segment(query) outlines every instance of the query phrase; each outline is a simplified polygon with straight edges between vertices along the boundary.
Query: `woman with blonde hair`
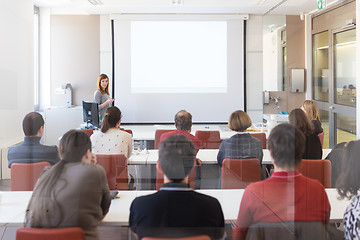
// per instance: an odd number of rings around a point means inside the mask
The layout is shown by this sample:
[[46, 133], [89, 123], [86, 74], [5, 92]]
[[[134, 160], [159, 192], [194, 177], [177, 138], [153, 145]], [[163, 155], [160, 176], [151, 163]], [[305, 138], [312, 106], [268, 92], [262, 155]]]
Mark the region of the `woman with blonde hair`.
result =
[[111, 103], [115, 100], [112, 98], [110, 98], [109, 89], [109, 79], [107, 75], [105, 74], [100, 74], [100, 76], [98, 78], [97, 85], [97, 89], [94, 94], [94, 102], [98, 103], [101, 119], [103, 118], [105, 114], [107, 109], [111, 106]]
[[316, 102], [312, 100], [305, 100], [303, 103], [301, 108], [305, 113], [307, 117], [312, 123], [314, 126], [314, 133], [317, 134], [323, 132], [323, 128], [322, 130], [320, 119]]

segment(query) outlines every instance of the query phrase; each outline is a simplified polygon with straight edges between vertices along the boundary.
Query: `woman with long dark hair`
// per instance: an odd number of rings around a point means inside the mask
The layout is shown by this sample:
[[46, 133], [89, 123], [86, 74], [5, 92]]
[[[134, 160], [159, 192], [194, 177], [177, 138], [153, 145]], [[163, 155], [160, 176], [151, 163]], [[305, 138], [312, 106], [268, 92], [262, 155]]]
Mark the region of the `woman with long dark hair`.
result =
[[315, 134], [313, 125], [311, 123], [305, 114], [304, 110], [298, 109], [293, 109], [289, 115], [289, 123], [300, 130], [305, 136], [306, 137], [306, 141], [305, 150], [302, 158], [305, 159], [321, 159], [322, 157], [322, 146], [319, 138], [317, 134]]
[[132, 150], [132, 135], [124, 131], [120, 130], [121, 118], [122, 117], [120, 109], [115, 106], [108, 108], [106, 113], [102, 121], [101, 127], [101, 131], [97, 131], [91, 136], [91, 140], [93, 148], [93, 152], [96, 154], [124, 154], [126, 158], [130, 157]]
[[81, 131], [71, 130], [63, 135], [60, 141], [59, 150], [61, 161], [43, 173], [36, 184], [34, 191], [28, 205], [25, 220], [25, 226], [37, 228], [52, 228], [81, 227], [84, 231], [87, 240], [98, 240], [97, 226], [101, 221], [109, 210], [111, 199], [105, 172], [101, 166], [95, 165], [96, 161], [96, 157], [91, 151], [91, 142], [87, 134]]

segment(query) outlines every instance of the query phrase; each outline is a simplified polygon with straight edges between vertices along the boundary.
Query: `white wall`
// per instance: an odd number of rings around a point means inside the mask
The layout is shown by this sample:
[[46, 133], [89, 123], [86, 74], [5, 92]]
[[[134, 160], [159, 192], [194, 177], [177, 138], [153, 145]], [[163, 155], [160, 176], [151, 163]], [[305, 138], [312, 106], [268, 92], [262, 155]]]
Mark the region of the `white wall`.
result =
[[263, 114], [263, 100], [262, 96], [263, 82], [263, 65], [262, 67], [263, 59], [263, 37], [262, 16], [250, 15], [246, 27], [246, 86], [247, 108], [247, 112], [252, 120], [253, 123], [262, 122]]
[[93, 100], [93, 95], [96, 88], [96, 84], [99, 73], [100, 65], [100, 38], [99, 15], [51, 15], [50, 33], [51, 43], [50, 47], [51, 59], [51, 84], [50, 89], [51, 93], [51, 106], [64, 106], [66, 102], [65, 95], [55, 94], [56, 90], [67, 83], [71, 83], [73, 88], [73, 105], [81, 105], [82, 100]]
[[0, 102], [0, 147], [6, 146], [15, 143], [23, 138], [22, 125], [23, 116], [27, 113], [33, 111], [33, 57], [33, 21], [34, 17], [33, 14], [34, 10], [33, 1], [25, 0], [11, 0], [13, 1], [0, 0], [0, 31], [2, 34], [0, 38], [0, 83], [1, 87]]

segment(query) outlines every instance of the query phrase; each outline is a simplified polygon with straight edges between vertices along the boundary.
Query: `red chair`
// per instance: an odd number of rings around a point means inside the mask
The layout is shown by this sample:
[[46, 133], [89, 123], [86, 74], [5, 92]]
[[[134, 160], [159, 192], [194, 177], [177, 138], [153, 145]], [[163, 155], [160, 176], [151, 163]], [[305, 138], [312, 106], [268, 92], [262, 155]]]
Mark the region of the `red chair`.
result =
[[89, 137], [93, 134], [93, 129], [81, 129], [81, 131], [85, 132]]
[[157, 129], [155, 132], [154, 147], [154, 149], [158, 149], [159, 144], [160, 142], [160, 138], [162, 134], [168, 132], [173, 131], [175, 130], [165, 129]]
[[52, 229], [40, 228], [19, 228], [16, 233], [16, 240], [85, 240], [85, 236], [83, 231], [81, 228], [77, 227], [73, 227], [69, 228], [56, 228]]
[[298, 167], [298, 171], [304, 175], [306, 177], [318, 180], [326, 188], [331, 188], [331, 163], [330, 161], [326, 159], [322, 160], [316, 159], [302, 159], [300, 166]]
[[163, 238], [147, 237], [143, 237], [142, 240], [210, 240], [211, 238], [209, 236], [205, 235], [198, 235], [200, 236], [195, 236], [180, 238]]
[[223, 189], [243, 189], [249, 184], [253, 182], [260, 181], [261, 179], [261, 171], [260, 162], [257, 158], [245, 159], [229, 159], [227, 158], [223, 160], [222, 166], [221, 187]]
[[[158, 160], [156, 167], [156, 190], [159, 190], [162, 186], [164, 183], [164, 175]], [[196, 159], [194, 162], [194, 166], [191, 170], [188, 176], [189, 184], [192, 189], [196, 189], [195, 188], [196, 171], [195, 170], [197, 166], [196, 163]]]
[[131, 129], [121, 129], [121, 130], [126, 132], [132, 135], [133, 137], [133, 133]]
[[50, 166], [51, 165], [47, 162], [39, 162], [35, 163], [13, 163], [11, 166], [11, 191], [33, 191], [35, 185], [42, 172], [46, 166]]
[[251, 135], [252, 136], [260, 140], [261, 140], [262, 144], [262, 148], [265, 149], [266, 149], [267, 145], [266, 147], [266, 134], [264, 133], [250, 133]]
[[323, 145], [324, 135], [324, 131], [320, 133], [319, 132], [318, 136], [320, 140], [322, 147]]
[[96, 155], [97, 159], [97, 164], [101, 165], [105, 170], [110, 190], [128, 190], [128, 177], [127, 160], [124, 154], [114, 154], [108, 155], [98, 154]]
[[201, 140], [203, 149], [219, 149], [221, 141], [220, 134], [220, 132], [218, 131], [196, 131], [195, 134], [195, 136]]

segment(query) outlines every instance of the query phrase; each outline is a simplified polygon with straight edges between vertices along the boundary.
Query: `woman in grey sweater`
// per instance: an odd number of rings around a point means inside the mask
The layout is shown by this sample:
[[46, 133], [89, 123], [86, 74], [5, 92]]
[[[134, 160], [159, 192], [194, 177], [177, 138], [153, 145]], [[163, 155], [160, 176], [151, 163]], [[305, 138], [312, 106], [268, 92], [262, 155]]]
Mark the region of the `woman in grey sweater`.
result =
[[97, 89], [94, 94], [94, 102], [98, 103], [101, 118], [102, 120], [107, 110], [111, 105], [111, 103], [115, 100], [112, 98], [110, 98], [109, 89], [109, 79], [107, 75], [105, 74], [100, 74], [100, 76], [98, 78], [97, 85]]
[[25, 226], [37, 228], [56, 228], [81, 227], [84, 231], [87, 240], [98, 240], [97, 227], [109, 210], [111, 199], [105, 172], [101, 166], [95, 165], [96, 161], [96, 157], [91, 151], [91, 143], [87, 134], [81, 131], [71, 130], [65, 134], [61, 139], [59, 149], [61, 161], [43, 173], [36, 185], [33, 193], [28, 205], [25, 220]]

